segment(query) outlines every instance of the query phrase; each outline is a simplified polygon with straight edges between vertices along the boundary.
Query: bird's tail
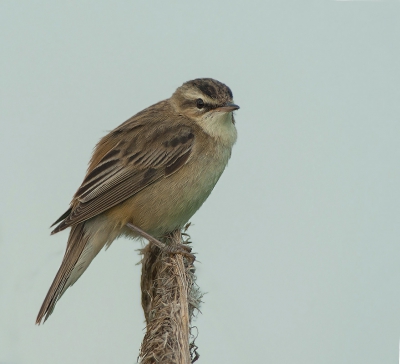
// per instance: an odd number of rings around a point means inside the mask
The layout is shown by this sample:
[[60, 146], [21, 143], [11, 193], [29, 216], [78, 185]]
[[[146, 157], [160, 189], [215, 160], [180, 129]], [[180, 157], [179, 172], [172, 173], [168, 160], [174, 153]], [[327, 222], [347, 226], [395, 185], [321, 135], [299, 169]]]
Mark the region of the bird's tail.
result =
[[41, 307], [36, 320], [36, 324], [40, 324], [42, 320], [46, 321], [53, 311], [56, 304], [68, 287], [72, 286], [83, 273], [97, 254], [105, 244], [108, 239], [102, 239], [96, 232], [89, 229], [88, 222], [85, 222], [72, 226], [70, 233], [65, 254], [63, 260], [59, 269], [47, 294]]

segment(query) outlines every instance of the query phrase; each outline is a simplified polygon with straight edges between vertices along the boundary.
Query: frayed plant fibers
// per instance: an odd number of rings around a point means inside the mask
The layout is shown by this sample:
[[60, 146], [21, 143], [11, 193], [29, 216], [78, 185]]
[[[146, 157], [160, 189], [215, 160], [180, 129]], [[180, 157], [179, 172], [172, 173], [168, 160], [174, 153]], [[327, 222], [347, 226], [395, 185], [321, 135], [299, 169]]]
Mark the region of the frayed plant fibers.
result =
[[[196, 312], [199, 311], [202, 295], [196, 283], [195, 268], [190, 260], [178, 253], [174, 254], [165, 253], [151, 243], [141, 250], [142, 257], [142, 275], [141, 279], [142, 305], [146, 320], [146, 332], [140, 349], [139, 364], [167, 363], [186, 364], [194, 363], [199, 357], [191, 323]], [[168, 245], [189, 244], [189, 238], [187, 234], [176, 230], [162, 241]]]

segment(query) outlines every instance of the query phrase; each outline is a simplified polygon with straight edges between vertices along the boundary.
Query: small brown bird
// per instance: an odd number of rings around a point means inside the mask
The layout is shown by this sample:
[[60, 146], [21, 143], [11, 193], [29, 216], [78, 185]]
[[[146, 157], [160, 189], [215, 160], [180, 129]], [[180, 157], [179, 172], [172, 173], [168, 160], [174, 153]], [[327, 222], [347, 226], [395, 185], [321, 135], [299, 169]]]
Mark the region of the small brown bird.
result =
[[233, 101], [232, 91], [224, 84], [209, 77], [186, 82], [169, 98], [145, 109], [126, 121], [101, 139], [95, 148], [85, 178], [73, 198], [69, 208], [53, 225], [58, 224], [52, 234], [71, 227], [64, 258], [39, 312], [35, 323], [39, 324], [50, 316], [57, 302], [66, 290], [76, 282], [102, 248], [109, 245], [119, 236], [124, 235], [135, 238], [139, 236], [125, 226], [130, 222], [157, 239], [172, 231], [183, 227], [209, 196], [225, 168], [230, 157], [232, 147], [237, 137], [233, 112], [239, 108]]

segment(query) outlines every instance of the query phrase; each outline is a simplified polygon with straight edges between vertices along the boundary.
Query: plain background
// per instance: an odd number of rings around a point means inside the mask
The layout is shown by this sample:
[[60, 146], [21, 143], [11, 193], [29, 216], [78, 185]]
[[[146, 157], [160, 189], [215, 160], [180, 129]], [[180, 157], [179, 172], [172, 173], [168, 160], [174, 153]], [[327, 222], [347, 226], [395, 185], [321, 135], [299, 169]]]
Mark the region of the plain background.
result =
[[135, 363], [145, 328], [140, 302], [138, 252], [140, 242], [118, 239], [107, 252], [102, 251], [79, 281], [65, 294], [44, 326], [34, 326], [36, 315], [64, 254], [67, 232], [50, 237], [48, 226], [65, 211], [73, 194], [82, 181], [92, 149], [100, 137], [143, 108], [170, 96], [185, 80], [201, 77], [214, 77], [230, 86], [241, 109], [236, 114], [239, 137], [228, 167], [208, 201], [192, 219], [190, 231], [198, 257], [198, 283], [206, 295], [197, 322], [200, 363], [335, 363], [397, 363], [400, 331], [400, 168], [400, 2], [270, 1], [19, 1], [0, 1], [0, 163], [1, 167], [0, 266], [0, 364]]

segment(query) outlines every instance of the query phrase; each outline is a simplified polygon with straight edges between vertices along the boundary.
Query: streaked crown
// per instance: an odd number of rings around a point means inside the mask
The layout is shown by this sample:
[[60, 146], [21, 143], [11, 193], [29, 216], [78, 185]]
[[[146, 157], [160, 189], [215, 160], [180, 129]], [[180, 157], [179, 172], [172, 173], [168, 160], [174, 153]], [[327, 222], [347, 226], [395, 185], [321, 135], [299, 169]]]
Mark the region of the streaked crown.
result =
[[211, 78], [200, 78], [198, 79], [192, 80], [184, 83], [177, 91], [180, 90], [186, 93], [196, 92], [200, 92], [202, 95], [215, 101], [226, 102], [231, 102], [233, 98], [232, 92], [228, 86], [223, 83]]

